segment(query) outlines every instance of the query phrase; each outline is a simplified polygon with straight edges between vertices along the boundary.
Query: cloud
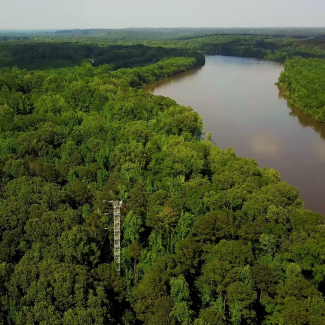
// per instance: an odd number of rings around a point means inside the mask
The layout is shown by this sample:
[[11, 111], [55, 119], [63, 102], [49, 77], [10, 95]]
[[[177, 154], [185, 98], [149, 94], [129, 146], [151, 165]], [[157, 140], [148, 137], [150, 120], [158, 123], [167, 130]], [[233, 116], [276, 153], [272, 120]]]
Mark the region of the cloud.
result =
[[272, 156], [276, 156], [280, 155], [281, 151], [281, 145], [279, 141], [272, 137], [264, 134], [256, 134], [251, 140], [251, 144], [253, 151], [254, 151], [260, 154]]

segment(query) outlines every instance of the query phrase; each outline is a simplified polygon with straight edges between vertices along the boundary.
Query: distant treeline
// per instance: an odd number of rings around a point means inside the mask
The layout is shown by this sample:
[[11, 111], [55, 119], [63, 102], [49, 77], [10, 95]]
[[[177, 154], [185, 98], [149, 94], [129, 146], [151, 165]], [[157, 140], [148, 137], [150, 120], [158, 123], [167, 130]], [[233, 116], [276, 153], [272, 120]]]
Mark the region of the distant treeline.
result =
[[12, 32], [0, 31], [0, 37], [23, 38], [36, 38], [44, 40], [47, 38], [51, 38], [55, 37], [58, 39], [72, 41], [84, 39], [94, 39], [109, 42], [140, 40], [152, 40], [175, 39], [197, 37], [209, 35], [250, 35], [257, 36], [259, 35], [275, 37], [305, 38], [312, 37], [321, 37], [325, 35], [325, 28], [128, 28], [124, 29], [82, 29], [66, 30], [35, 32]]
[[12, 67], [16, 65], [21, 68], [36, 69], [57, 68], [77, 65], [81, 64], [84, 60], [90, 60], [94, 67], [103, 64], [108, 64], [112, 71], [124, 67], [130, 67], [155, 63], [166, 57], [196, 57], [202, 63], [204, 59], [202, 54], [192, 53], [185, 49], [177, 49], [158, 47], [152, 47], [141, 45], [142, 44], [129, 46], [121, 45], [106, 45], [88, 44], [48, 42], [44, 43], [39, 42], [13, 41], [8, 42], [0, 41], [0, 67]]
[[285, 38], [278, 38], [263, 36], [233, 35], [218, 35], [216, 36], [209, 36], [180, 40], [167, 40], [147, 41], [142, 43], [151, 46], [161, 46], [165, 47], [186, 49], [192, 51], [200, 51], [212, 55], [220, 55], [246, 57], [260, 58], [282, 62], [295, 56], [320, 58], [325, 57], [325, 39], [320, 38], [314, 39], [303, 39], [301, 40]]
[[[250, 35], [216, 35], [198, 36], [190, 34], [180, 39], [166, 39], [160, 34], [154, 39], [141, 34], [144, 38], [124, 38], [124, 36], [114, 39], [115, 44], [108, 44], [114, 40], [102, 41], [97, 38], [82, 34], [77, 42], [61, 41], [61, 34], [47, 34], [38, 39], [30, 40], [12, 40], [0, 41], [0, 67], [13, 66], [17, 65], [22, 68], [34, 69], [57, 68], [78, 65], [84, 60], [88, 59], [96, 66], [103, 64], [110, 64], [113, 70], [123, 67], [130, 67], [154, 63], [165, 57], [184, 57], [189, 56], [198, 58], [196, 52], [200, 52], [210, 55], [221, 55], [260, 58], [284, 62], [288, 59], [298, 56], [308, 58], [325, 58], [325, 37], [298, 39]], [[128, 31], [128, 35], [134, 33], [139, 36], [140, 31]], [[123, 29], [122, 34], [127, 32]], [[86, 33], [84, 30], [79, 33]], [[175, 33], [174, 38], [179, 34]], [[92, 31], [88, 31], [91, 36]]]

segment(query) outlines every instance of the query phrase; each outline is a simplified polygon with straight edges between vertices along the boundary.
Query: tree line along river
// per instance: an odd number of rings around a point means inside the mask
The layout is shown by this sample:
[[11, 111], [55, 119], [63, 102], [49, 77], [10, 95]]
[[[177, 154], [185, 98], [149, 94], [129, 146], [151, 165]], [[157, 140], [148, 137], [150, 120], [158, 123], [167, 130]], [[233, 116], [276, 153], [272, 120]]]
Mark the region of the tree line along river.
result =
[[281, 179], [295, 186], [300, 191], [300, 197], [305, 203], [306, 208], [325, 215], [324, 183], [325, 179], [325, 124], [320, 123], [296, 109], [288, 107], [286, 101], [282, 99], [275, 84], [283, 67], [282, 64], [263, 60], [233, 57], [215, 56], [208, 56], [204, 67], [198, 68], [145, 87], [144, 89], [156, 95], [168, 96], [184, 106], [190, 106], [201, 115], [205, 124], [205, 132], [212, 133], [212, 139], [221, 149], [233, 148], [236, 154], [242, 157], [255, 159], [261, 168], [266, 167], [277, 169], [281, 175]]

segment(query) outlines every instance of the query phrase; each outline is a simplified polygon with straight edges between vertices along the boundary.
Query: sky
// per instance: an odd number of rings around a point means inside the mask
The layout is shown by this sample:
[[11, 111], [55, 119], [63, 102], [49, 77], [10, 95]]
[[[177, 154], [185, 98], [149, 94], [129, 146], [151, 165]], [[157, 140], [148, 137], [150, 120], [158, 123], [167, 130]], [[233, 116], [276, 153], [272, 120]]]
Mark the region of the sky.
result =
[[319, 0], [180, 0], [0, 0], [0, 30], [9, 29], [59, 29], [116, 28], [139, 27], [325, 27], [325, 0]]

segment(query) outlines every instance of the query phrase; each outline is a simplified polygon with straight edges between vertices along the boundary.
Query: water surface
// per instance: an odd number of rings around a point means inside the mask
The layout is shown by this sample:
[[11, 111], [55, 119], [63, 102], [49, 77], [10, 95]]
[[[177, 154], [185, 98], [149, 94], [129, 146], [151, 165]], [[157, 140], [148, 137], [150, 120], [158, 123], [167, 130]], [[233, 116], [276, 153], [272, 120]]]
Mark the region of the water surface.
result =
[[155, 84], [147, 86], [145, 89], [155, 94], [170, 97], [180, 104], [191, 107], [201, 115], [206, 126], [205, 131], [212, 133], [212, 139], [221, 149], [233, 148], [236, 154], [242, 157], [255, 159], [261, 168], [266, 166], [277, 169], [281, 175], [281, 179], [290, 183], [299, 189], [300, 196], [305, 202], [306, 208], [325, 215], [325, 124], [320, 123], [296, 109], [288, 107], [286, 101], [279, 96], [279, 91], [275, 84], [284, 66], [278, 63], [254, 59], [218, 56], [206, 57], [206, 66], [161, 81]]

